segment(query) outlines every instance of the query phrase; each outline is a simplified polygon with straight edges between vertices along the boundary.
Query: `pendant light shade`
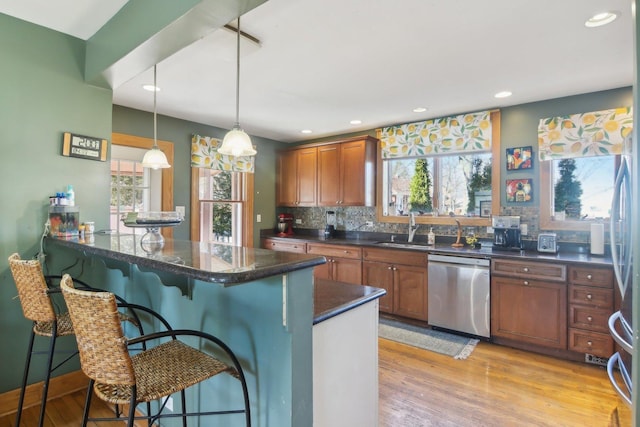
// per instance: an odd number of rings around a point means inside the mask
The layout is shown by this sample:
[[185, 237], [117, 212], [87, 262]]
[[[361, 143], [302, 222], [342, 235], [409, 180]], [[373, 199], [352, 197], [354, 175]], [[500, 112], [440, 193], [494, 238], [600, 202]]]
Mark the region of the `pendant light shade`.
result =
[[238, 17], [237, 34], [237, 55], [236, 92], [236, 120], [234, 126], [224, 137], [222, 145], [217, 151], [221, 154], [232, 156], [255, 156], [257, 153], [252, 144], [249, 135], [244, 132], [240, 127], [239, 122], [239, 106], [240, 52], [240, 17]]
[[157, 117], [156, 96], [157, 90], [156, 65], [154, 65], [154, 86], [153, 90], [154, 94], [153, 117], [154, 121], [153, 125], [154, 137], [154, 143], [152, 148], [146, 152], [143, 158], [142, 165], [145, 168], [157, 169], [166, 168], [170, 168], [171, 166], [168, 162], [166, 155], [162, 152], [157, 144]]

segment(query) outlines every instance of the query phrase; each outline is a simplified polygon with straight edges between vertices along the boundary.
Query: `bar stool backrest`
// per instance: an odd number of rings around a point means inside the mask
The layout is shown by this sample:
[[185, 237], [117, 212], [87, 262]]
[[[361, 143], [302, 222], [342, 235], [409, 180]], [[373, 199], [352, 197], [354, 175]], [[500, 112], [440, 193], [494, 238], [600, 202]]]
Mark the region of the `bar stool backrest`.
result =
[[21, 260], [19, 254], [15, 253], [9, 257], [9, 264], [17, 289], [23, 313], [27, 319], [37, 322], [52, 322], [56, 320], [56, 314], [52, 303], [48, 293], [48, 289], [40, 262], [36, 260]]
[[127, 349], [127, 341], [123, 332], [114, 294], [107, 292], [94, 292], [75, 289], [71, 277], [65, 273], [60, 284], [74, 328], [83, 372], [90, 378], [100, 383], [131, 386], [136, 384], [135, 375], [132, 362]]

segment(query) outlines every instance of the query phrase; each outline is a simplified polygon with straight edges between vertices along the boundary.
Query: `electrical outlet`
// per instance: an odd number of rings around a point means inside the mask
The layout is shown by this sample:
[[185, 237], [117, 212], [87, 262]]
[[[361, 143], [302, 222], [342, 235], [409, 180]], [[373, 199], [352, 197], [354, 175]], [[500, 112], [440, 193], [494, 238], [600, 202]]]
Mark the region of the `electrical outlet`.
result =
[[165, 408], [170, 411], [173, 412], [173, 398], [170, 396], [169, 395], [166, 399], [166, 403]]
[[494, 231], [493, 227], [488, 227], [490, 226], [486, 227], [486, 230], [487, 234], [493, 234], [494, 232]]
[[528, 235], [528, 225], [526, 224], [520, 224], [520, 227], [521, 235], [524, 236]]
[[373, 221], [366, 221], [365, 225], [368, 227], [373, 227], [374, 224]]
[[295, 219], [295, 223], [298, 225], [302, 224], [302, 219]]
[[257, 223], [261, 223], [262, 219], [261, 214], [257, 214], [256, 217], [256, 221]]
[[176, 206], [175, 209], [176, 213], [183, 218], [185, 217], [186, 211], [185, 206]]

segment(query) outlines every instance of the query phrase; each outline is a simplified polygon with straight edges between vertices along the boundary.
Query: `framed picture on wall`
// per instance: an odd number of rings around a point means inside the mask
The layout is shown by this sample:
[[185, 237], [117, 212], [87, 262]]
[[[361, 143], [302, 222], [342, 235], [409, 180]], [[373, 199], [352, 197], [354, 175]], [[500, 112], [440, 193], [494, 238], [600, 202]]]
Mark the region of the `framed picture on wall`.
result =
[[532, 179], [510, 179], [506, 181], [506, 190], [507, 202], [513, 202], [518, 203], [531, 202], [533, 194], [532, 183]]
[[532, 159], [532, 149], [533, 148], [530, 146], [525, 147], [506, 148], [507, 160], [507, 170], [516, 170], [531, 169], [533, 160]]

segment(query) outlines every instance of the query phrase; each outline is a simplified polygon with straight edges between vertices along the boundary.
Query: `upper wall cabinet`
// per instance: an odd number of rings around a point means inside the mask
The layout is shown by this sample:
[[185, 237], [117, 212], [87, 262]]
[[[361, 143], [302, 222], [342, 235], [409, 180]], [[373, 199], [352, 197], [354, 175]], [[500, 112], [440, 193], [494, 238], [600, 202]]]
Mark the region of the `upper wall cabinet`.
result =
[[317, 184], [317, 147], [309, 147], [286, 151], [279, 153], [277, 161], [277, 182], [276, 201], [278, 206], [300, 207], [303, 206], [317, 206], [317, 200], [316, 192]]
[[[362, 136], [329, 143], [305, 145], [301, 148], [284, 151], [279, 154], [278, 164], [277, 202], [279, 206], [375, 206], [375, 196], [376, 139], [369, 136]], [[317, 157], [317, 162], [313, 165], [306, 163], [306, 169], [301, 169], [301, 162], [291, 159], [299, 156], [305, 150], [315, 150]], [[316, 177], [316, 183], [313, 189], [308, 185], [311, 181], [310, 176], [312, 170]]]

